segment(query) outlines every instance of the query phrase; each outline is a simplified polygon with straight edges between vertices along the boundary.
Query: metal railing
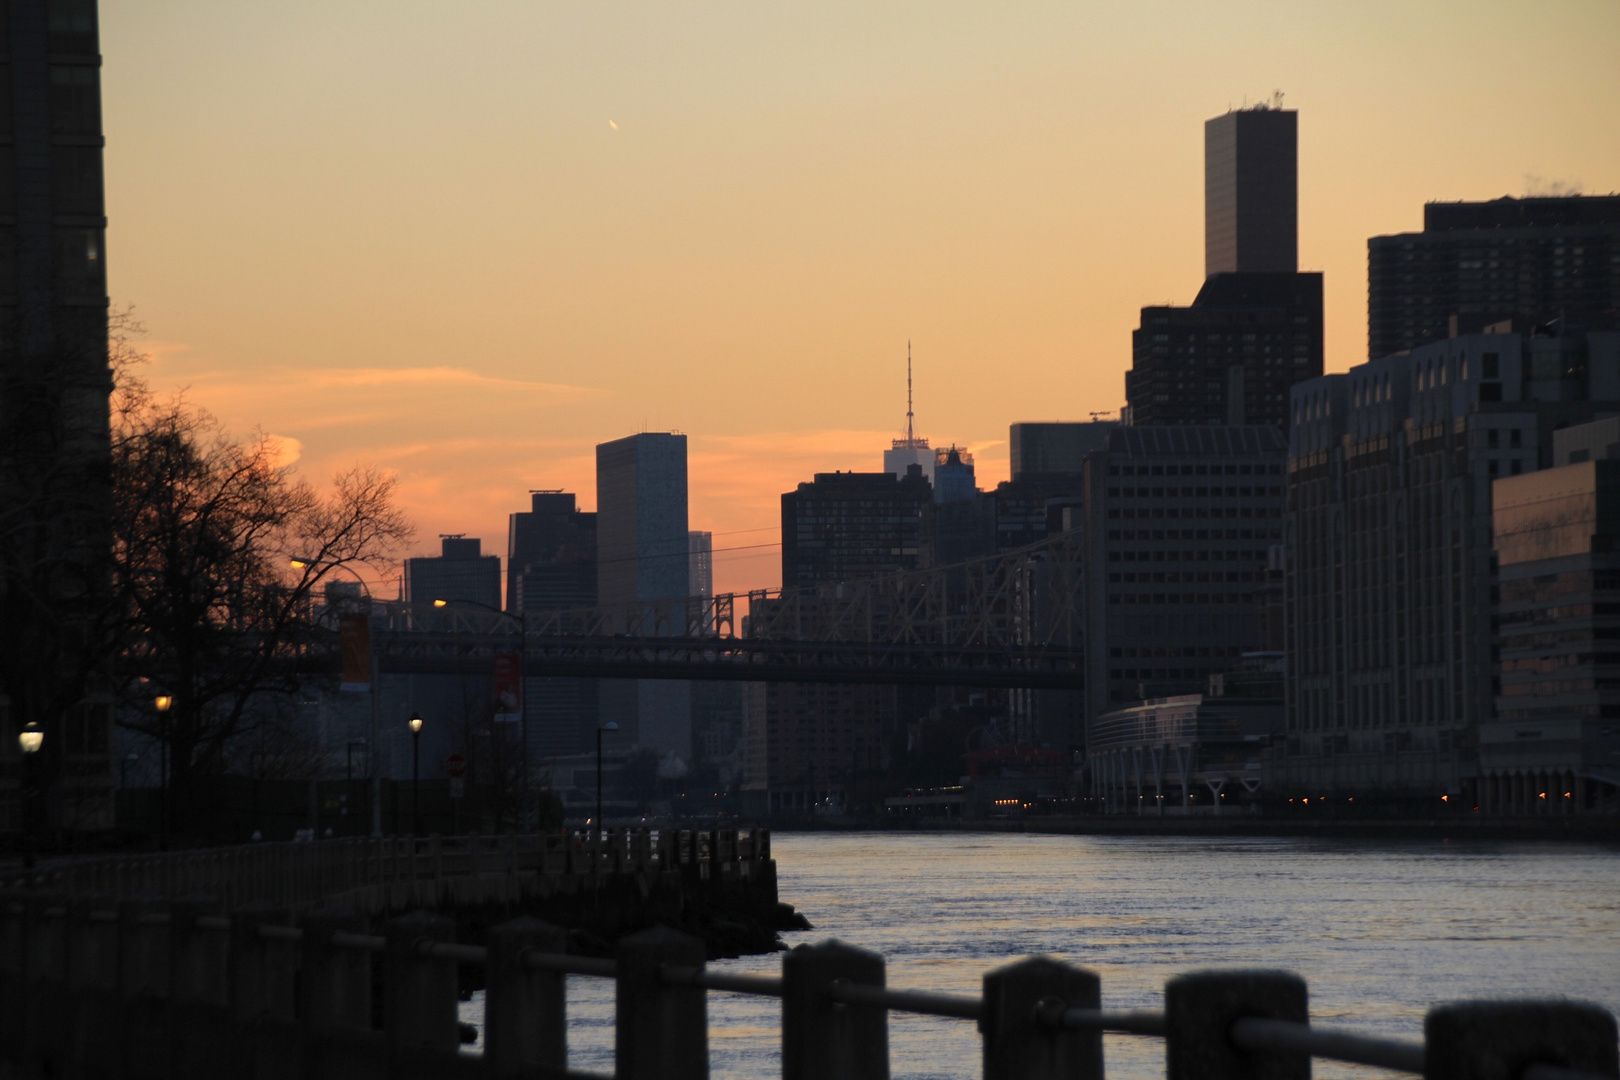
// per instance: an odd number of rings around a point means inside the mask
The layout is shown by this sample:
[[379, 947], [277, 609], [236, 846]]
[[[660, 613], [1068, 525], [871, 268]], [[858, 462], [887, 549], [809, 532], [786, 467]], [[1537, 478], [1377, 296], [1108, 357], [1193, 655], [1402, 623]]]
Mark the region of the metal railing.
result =
[[[393, 919], [376, 935], [354, 913], [320, 912], [294, 922], [286, 912], [263, 906], [226, 914], [214, 900], [71, 901], [42, 892], [0, 898], [0, 1061], [22, 1076], [323, 1076], [344, 1068], [375, 1076], [590, 1076], [567, 1070], [567, 975], [610, 978], [616, 981], [615, 1073], [618, 1080], [682, 1080], [708, 1076], [707, 994], [717, 992], [773, 997], [782, 1001], [782, 1072], [787, 1080], [888, 1076], [888, 1012], [905, 1012], [977, 1022], [986, 1080], [1102, 1079], [1104, 1032], [1164, 1039], [1169, 1080], [1308, 1080], [1313, 1057], [1451, 1080], [1595, 1080], [1620, 1076], [1615, 1018], [1599, 1007], [1560, 1000], [1462, 1002], [1430, 1009], [1422, 1042], [1380, 1038], [1309, 1023], [1306, 982], [1288, 971], [1199, 971], [1167, 981], [1163, 1010], [1104, 1011], [1097, 974], [1049, 958], [1030, 957], [986, 973], [980, 997], [889, 988], [882, 956], [831, 940], [784, 953], [780, 977], [708, 970], [703, 941], [662, 927], [624, 938], [611, 959], [568, 954], [564, 930], [524, 917], [493, 927], [485, 944], [456, 943], [452, 920], [423, 912]], [[482, 1056], [461, 1052], [457, 1013], [460, 966], [479, 966], [486, 991]], [[377, 1024], [372, 987], [386, 987]]]

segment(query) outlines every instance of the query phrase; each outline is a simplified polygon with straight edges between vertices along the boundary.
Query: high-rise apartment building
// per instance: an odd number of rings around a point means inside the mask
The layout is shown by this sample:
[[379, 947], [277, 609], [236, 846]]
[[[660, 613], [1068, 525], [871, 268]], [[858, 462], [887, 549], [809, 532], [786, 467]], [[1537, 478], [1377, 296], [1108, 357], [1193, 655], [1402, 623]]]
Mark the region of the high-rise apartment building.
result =
[[1089, 453], [1103, 448], [1111, 431], [1119, 426], [1115, 420], [1094, 420], [1089, 422], [1025, 422], [1011, 424], [1009, 430], [1010, 478], [1012, 482], [1047, 476], [1078, 477], [1082, 475], [1084, 459]]
[[[578, 510], [574, 493], [558, 491], [531, 491], [531, 510], [509, 515], [507, 611], [530, 622], [530, 617], [541, 612], [595, 606], [597, 599], [596, 513]], [[538, 762], [554, 757], [588, 752], [594, 748], [594, 729], [599, 720], [598, 685], [594, 678], [525, 677], [524, 685], [529, 761]]]
[[[675, 433], [642, 433], [597, 446], [597, 522], [598, 590], [601, 605], [628, 609], [664, 601], [683, 601], [691, 594], [686, 436]], [[685, 763], [691, 760], [692, 748], [690, 687], [687, 683], [665, 680], [602, 680], [600, 687], [603, 722], [617, 722], [618, 730], [608, 743], [647, 748]]]
[[499, 556], [481, 554], [481, 539], [445, 534], [441, 539], [441, 555], [434, 557], [418, 557], [405, 560], [404, 599], [410, 603], [427, 604], [442, 600], [448, 603], [464, 603], [499, 611], [501, 598], [501, 564]]
[[1226, 113], [1205, 122], [1205, 183], [1206, 277], [1227, 273], [1294, 273], [1297, 269], [1297, 112], [1265, 104]]
[[1433, 810], [1443, 797], [1472, 795], [1480, 728], [1492, 708], [1491, 482], [1551, 464], [1553, 430], [1620, 408], [1620, 333], [1508, 334], [1463, 335], [1295, 386], [1288, 466], [1288, 729], [1284, 750], [1273, 759], [1267, 783], [1273, 794], [1338, 795], [1397, 808]]
[[1212, 675], [1237, 669], [1244, 654], [1274, 650], [1278, 643], [1269, 640], [1268, 598], [1283, 539], [1285, 439], [1277, 429], [1267, 426], [1130, 428], [1113, 431], [1106, 449], [1087, 458], [1085, 510], [1086, 676], [1087, 717], [1145, 699], [1204, 692]]
[[1369, 358], [1375, 359], [1509, 321], [1522, 333], [1535, 324], [1564, 319], [1594, 328], [1613, 328], [1620, 313], [1620, 195], [1504, 198], [1486, 202], [1430, 203], [1424, 207], [1424, 231], [1375, 237], [1369, 239]]
[[1496, 480], [1492, 487], [1496, 561], [1497, 689], [1495, 714], [1480, 726], [1478, 804], [1484, 812], [1544, 816], [1620, 812], [1620, 459], [1620, 418], [1558, 430], [1553, 436], [1556, 468]]
[[1192, 425], [1288, 427], [1288, 392], [1293, 383], [1320, 375], [1323, 369], [1322, 275], [1297, 273], [1297, 113], [1265, 105], [1224, 114], [1206, 122], [1206, 281], [1190, 307], [1160, 306], [1144, 308], [1133, 338], [1132, 368], [1127, 374], [1128, 424], [1143, 426]]
[[[16, 755], [16, 731], [26, 720], [39, 723], [47, 735], [32, 768], [42, 794], [34, 830], [112, 828], [111, 682], [84, 641], [85, 626], [103, 610], [110, 519], [108, 322], [98, 20], [95, 0], [11, 0], [0, 12], [0, 81], [6, 91], [0, 121], [0, 378], [0, 504], [13, 522], [0, 529], [0, 622], [9, 627], [0, 661], [0, 759]], [[0, 779], [0, 829], [21, 825], [15, 779]]]

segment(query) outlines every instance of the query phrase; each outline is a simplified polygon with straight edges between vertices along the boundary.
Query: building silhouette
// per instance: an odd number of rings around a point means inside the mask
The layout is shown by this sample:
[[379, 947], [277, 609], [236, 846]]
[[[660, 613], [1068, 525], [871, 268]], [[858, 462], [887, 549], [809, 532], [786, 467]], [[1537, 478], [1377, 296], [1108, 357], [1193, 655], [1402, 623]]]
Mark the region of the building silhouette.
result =
[[1613, 328], [1620, 313], [1620, 195], [1516, 198], [1506, 197], [1486, 202], [1430, 203], [1424, 207], [1424, 231], [1369, 238], [1369, 358], [1375, 359], [1509, 321], [1520, 331], [1562, 318], [1592, 328]]
[[1474, 806], [1480, 733], [1493, 712], [1491, 482], [1552, 464], [1552, 432], [1620, 409], [1620, 334], [1553, 330], [1462, 335], [1295, 386], [1289, 468], [1287, 644], [1288, 732], [1267, 781], [1273, 795], [1354, 796], [1363, 807], [1432, 812], [1452, 797]]
[[868, 577], [917, 568], [922, 506], [932, 501], [932, 486], [917, 467], [902, 478], [890, 473], [821, 473], [782, 497], [782, 579], [784, 588], [802, 587]]
[[[686, 436], [676, 433], [642, 433], [597, 445], [597, 524], [598, 594], [602, 606], [645, 612], [678, 601], [683, 612], [686, 599], [691, 595]], [[657, 752], [671, 768], [675, 758], [683, 765], [691, 761], [692, 748], [690, 688], [686, 682], [651, 680], [603, 680], [600, 684], [601, 718], [618, 724], [618, 732], [607, 739], [609, 746], [637, 747]], [[669, 634], [685, 633], [684, 619], [667, 627]]]
[[[596, 513], [578, 510], [575, 494], [561, 491], [532, 491], [530, 510], [509, 516], [507, 610], [530, 624], [542, 612], [594, 606], [597, 601]], [[594, 751], [594, 729], [599, 721], [598, 680], [578, 678], [532, 677], [525, 678], [525, 714], [527, 718], [530, 762]]]
[[457, 535], [441, 535], [441, 555], [434, 557], [416, 557], [405, 560], [404, 599], [410, 603], [429, 604], [439, 600], [501, 610], [501, 561], [498, 555], [484, 555], [481, 551], [481, 540]]
[[1133, 332], [1132, 368], [1125, 377], [1129, 424], [1143, 426], [1191, 425], [1288, 427], [1288, 387], [1323, 371], [1323, 319], [1321, 274], [1297, 272], [1297, 113], [1265, 105], [1216, 116], [1205, 124], [1206, 281], [1190, 307], [1155, 306], [1142, 309], [1139, 328]]
[[[106, 656], [85, 647], [86, 636], [106, 598], [111, 502], [110, 488], [108, 322], [98, 19], [95, 0], [11, 0], [3, 14], [5, 108], [0, 113], [5, 154], [0, 157], [0, 508], [0, 624], [6, 628], [0, 657], [0, 755], [7, 763], [0, 784], [0, 828], [107, 829], [113, 825], [111, 744], [112, 696]], [[34, 818], [25, 824], [19, 794], [16, 730], [31, 720], [46, 733], [41, 750], [29, 761]]]
[[1263, 104], [1214, 117], [1205, 123], [1205, 277], [1229, 273], [1294, 273], [1297, 269], [1297, 112]]

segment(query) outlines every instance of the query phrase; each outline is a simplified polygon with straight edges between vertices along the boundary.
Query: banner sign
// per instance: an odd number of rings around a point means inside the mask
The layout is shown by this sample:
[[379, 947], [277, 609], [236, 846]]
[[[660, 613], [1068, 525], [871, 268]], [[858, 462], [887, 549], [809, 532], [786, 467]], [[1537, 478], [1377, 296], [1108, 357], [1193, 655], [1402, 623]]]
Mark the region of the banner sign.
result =
[[520, 653], [502, 652], [495, 655], [495, 694], [496, 710], [495, 721], [500, 722], [516, 722], [522, 720], [522, 659]]
[[371, 667], [370, 619], [365, 615], [354, 614], [340, 616], [340, 647], [342, 666], [341, 691], [366, 691], [370, 689]]

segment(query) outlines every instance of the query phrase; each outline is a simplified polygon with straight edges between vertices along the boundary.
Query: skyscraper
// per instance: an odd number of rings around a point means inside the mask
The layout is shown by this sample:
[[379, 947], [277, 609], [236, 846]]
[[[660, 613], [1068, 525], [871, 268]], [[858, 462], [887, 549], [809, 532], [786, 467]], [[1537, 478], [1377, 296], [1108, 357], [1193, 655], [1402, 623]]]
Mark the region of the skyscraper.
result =
[[1297, 269], [1297, 112], [1263, 104], [1211, 118], [1205, 124], [1205, 215], [1206, 277], [1224, 273], [1294, 273]]
[[1507, 197], [1487, 202], [1431, 203], [1424, 207], [1424, 231], [1369, 238], [1369, 359], [1375, 359], [1508, 321], [1522, 333], [1534, 324], [1569, 319], [1594, 329], [1613, 328], [1620, 317], [1620, 195], [1514, 199]]
[[[684, 601], [690, 594], [690, 550], [687, 495], [687, 437], [674, 433], [643, 433], [597, 445], [597, 523], [598, 591], [601, 605], [629, 609], [665, 601]], [[692, 750], [689, 684], [664, 680], [603, 680], [600, 686], [603, 722], [614, 721], [620, 728], [610, 742], [654, 750], [665, 757], [690, 762]], [[672, 626], [672, 633], [684, 632], [684, 625]]]
[[441, 539], [441, 555], [436, 557], [418, 557], [405, 560], [404, 592], [407, 602], [427, 604], [442, 600], [452, 603], [461, 602], [500, 611], [500, 556], [482, 554], [480, 539], [445, 534]]
[[1267, 104], [1215, 117], [1206, 123], [1206, 281], [1190, 307], [1158, 306], [1143, 308], [1139, 327], [1133, 334], [1133, 366], [1126, 376], [1128, 423], [1138, 426], [1185, 425], [1267, 425], [1287, 429], [1288, 392], [1293, 383], [1320, 375], [1323, 369], [1322, 275], [1297, 272], [1297, 114]]
[[[85, 629], [103, 608], [110, 522], [107, 298], [97, 6], [94, 0], [11, 0], [0, 13], [0, 39], [5, 103], [0, 115], [0, 363], [0, 503], [7, 520], [0, 527], [0, 708], [16, 722], [37, 721], [47, 734], [33, 770], [43, 794], [38, 828], [111, 828], [111, 691], [95, 649], [85, 649]], [[0, 797], [0, 818], [15, 821], [16, 801]], [[16, 782], [3, 780], [0, 796]]]
[[923, 476], [932, 481], [935, 464], [935, 455], [926, 438], [915, 434], [912, 394], [912, 365], [911, 346], [908, 340], [907, 349], [907, 396], [906, 433], [904, 437], [893, 440], [890, 449], [883, 453], [883, 471], [903, 479], [911, 466], [916, 465], [921, 469]]

